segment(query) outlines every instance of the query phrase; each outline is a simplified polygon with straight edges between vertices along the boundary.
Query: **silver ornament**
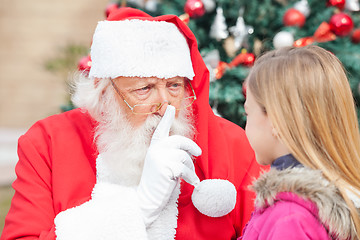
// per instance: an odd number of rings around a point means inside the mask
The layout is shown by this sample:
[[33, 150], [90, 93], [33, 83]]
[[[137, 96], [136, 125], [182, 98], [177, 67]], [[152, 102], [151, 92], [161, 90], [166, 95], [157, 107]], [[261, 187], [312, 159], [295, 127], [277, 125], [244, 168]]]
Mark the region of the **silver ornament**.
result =
[[[308, 17], [309, 16], [311, 11], [307, 0], [302, 0], [294, 4], [294, 8], [300, 12], [306, 17]], [[347, 1], [349, 0], [345, 0]]]
[[215, 39], [218, 41], [220, 41], [227, 38], [229, 34], [228, 30], [227, 32], [227, 27], [223, 13], [223, 9], [220, 7], [219, 6], [216, 10], [216, 15], [213, 23], [211, 26], [210, 33], [210, 37]]
[[235, 26], [229, 28], [230, 33], [234, 36], [234, 43], [236, 51], [240, 49], [243, 45], [245, 45], [244, 41], [245, 41], [249, 34], [251, 34], [254, 32], [254, 28], [251, 26], [246, 25], [243, 17], [244, 9], [245, 8], [241, 8], [239, 11], [239, 16], [238, 18]]
[[203, 56], [203, 59], [207, 68], [208, 68], [210, 75], [210, 82], [216, 81], [216, 77], [215, 70], [217, 67], [219, 63], [220, 59], [220, 55], [218, 50], [216, 49], [214, 49]]
[[360, 9], [359, 0], [346, 0], [345, 3], [345, 9], [346, 9], [350, 11], [359, 11]]

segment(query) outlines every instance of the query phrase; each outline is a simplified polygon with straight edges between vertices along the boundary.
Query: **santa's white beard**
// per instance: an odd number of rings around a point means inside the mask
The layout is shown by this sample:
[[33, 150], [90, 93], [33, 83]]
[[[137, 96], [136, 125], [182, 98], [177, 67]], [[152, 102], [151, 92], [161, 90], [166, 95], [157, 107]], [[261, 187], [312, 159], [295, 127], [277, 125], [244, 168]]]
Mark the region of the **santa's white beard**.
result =
[[[99, 126], [96, 131], [96, 135], [98, 151], [101, 155], [97, 162], [97, 181], [104, 181], [129, 186], [138, 185], [141, 175], [144, 161], [153, 133], [162, 117], [155, 115], [149, 115], [143, 125], [135, 129], [124, 116], [116, 103], [116, 108], [110, 109], [106, 113], [107, 120], [100, 122]], [[193, 139], [194, 135], [193, 118], [191, 114], [192, 110], [182, 110], [170, 129], [170, 135], [181, 135]]]

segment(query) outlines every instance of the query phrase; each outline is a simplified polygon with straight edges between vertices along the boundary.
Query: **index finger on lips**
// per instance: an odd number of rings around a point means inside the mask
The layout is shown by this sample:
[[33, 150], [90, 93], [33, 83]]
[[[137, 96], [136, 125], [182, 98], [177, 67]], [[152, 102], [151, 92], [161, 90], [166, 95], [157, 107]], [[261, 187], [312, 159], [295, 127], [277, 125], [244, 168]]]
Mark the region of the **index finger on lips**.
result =
[[157, 140], [159, 140], [169, 136], [169, 134], [171, 126], [172, 125], [175, 118], [175, 107], [170, 105], [168, 105], [164, 115], [158, 125], [153, 135], [152, 140], [152, 141]]

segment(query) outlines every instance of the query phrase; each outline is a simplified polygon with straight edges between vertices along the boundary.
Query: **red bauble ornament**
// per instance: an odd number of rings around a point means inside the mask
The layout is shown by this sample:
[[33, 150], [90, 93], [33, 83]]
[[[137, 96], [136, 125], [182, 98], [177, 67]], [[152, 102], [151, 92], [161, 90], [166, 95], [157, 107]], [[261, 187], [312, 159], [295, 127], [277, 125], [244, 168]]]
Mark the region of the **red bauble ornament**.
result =
[[255, 59], [255, 55], [253, 53], [249, 53], [243, 52], [238, 55], [230, 62], [229, 66], [230, 68], [235, 67], [241, 64], [245, 66], [252, 66], [254, 63]]
[[110, 14], [111, 12], [117, 9], [118, 9], [118, 5], [115, 3], [110, 3], [106, 6], [105, 13], [106, 19]]
[[328, 0], [327, 3], [328, 8], [330, 6], [331, 6], [339, 8], [341, 10], [343, 10], [345, 5], [345, 0]]
[[91, 58], [90, 56], [86, 56], [81, 58], [78, 64], [78, 70], [82, 72], [89, 72], [91, 67], [91, 62], [92, 64]]
[[345, 36], [349, 34], [352, 30], [354, 25], [353, 22], [353, 21], [350, 16], [344, 13], [339, 13], [332, 16], [329, 22], [330, 28], [332, 32], [339, 36]]
[[358, 44], [356, 43], [360, 43], [360, 28], [359, 28], [355, 30], [354, 31], [352, 35], [352, 42]]
[[254, 64], [255, 60], [255, 55], [252, 53], [248, 53], [246, 57], [244, 63], [243, 61], [243, 65], [248, 66], [252, 66]]
[[188, 14], [189, 14], [190, 18], [195, 18], [200, 17], [204, 15], [206, 10], [205, 9], [203, 2], [200, 0], [187, 0], [184, 7], [184, 11]]
[[283, 17], [283, 22], [285, 26], [295, 26], [302, 27], [305, 23], [306, 19], [304, 15], [299, 11], [293, 8], [289, 8], [285, 13]]

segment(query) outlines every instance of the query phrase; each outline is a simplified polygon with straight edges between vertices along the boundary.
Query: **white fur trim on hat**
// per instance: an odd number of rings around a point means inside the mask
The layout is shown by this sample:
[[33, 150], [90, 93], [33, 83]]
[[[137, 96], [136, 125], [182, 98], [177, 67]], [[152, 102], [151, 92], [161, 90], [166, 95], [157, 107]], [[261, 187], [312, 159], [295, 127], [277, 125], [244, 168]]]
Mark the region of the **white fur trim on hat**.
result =
[[92, 64], [89, 77], [104, 78], [115, 78], [120, 76], [131, 77], [147, 77], [170, 78], [178, 76], [185, 77], [192, 79], [194, 75], [190, 54], [189, 47], [185, 38], [174, 24], [163, 21], [148, 21], [133, 19], [132, 20], [116, 21], [100, 21], [98, 24], [94, 34], [91, 49]]

